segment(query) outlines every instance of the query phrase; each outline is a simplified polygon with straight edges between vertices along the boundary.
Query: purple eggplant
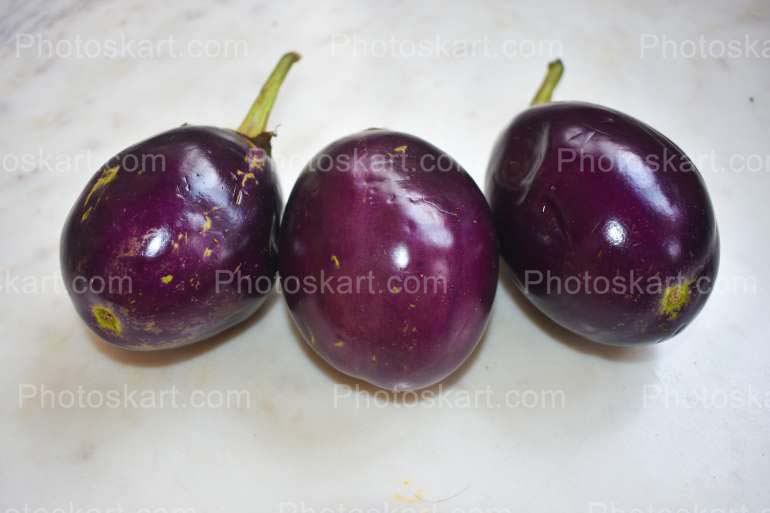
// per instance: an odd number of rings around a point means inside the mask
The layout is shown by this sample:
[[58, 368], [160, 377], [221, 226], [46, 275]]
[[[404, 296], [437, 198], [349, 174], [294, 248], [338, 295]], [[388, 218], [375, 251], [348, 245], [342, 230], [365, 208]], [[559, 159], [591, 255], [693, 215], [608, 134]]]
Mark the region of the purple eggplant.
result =
[[266, 130], [267, 120], [283, 79], [299, 55], [290, 52], [280, 60], [238, 130], [186, 125], [164, 132], [122, 151], [106, 163], [88, 183], [69, 213], [61, 238], [61, 265], [66, 287], [76, 309], [88, 326], [106, 341], [126, 349], [155, 350], [191, 344], [214, 335], [248, 318], [258, 309], [273, 286], [277, 270], [277, 243], [282, 202], [270, 152], [271, 133]]
[[280, 270], [282, 289], [292, 316], [305, 341], [325, 360], [341, 372], [388, 390], [411, 390], [429, 386], [447, 377], [472, 353], [485, 327], [497, 288], [498, 258], [493, 222], [485, 198], [470, 176], [447, 154], [413, 135], [378, 129], [371, 129], [337, 140], [314, 157], [302, 172], [288, 200], [282, 224], [280, 243]]
[[712, 205], [699, 171], [681, 149], [655, 129], [627, 115], [602, 106], [577, 102], [548, 102], [564, 67], [558, 60], [549, 66], [549, 71], [531, 107], [516, 117], [500, 136], [494, 148], [487, 175], [489, 197], [503, 257], [511, 269], [515, 284], [541, 312], [562, 326], [590, 340], [611, 345], [630, 345], [660, 342], [680, 332], [702, 309], [713, 287], [719, 263], [719, 239]]

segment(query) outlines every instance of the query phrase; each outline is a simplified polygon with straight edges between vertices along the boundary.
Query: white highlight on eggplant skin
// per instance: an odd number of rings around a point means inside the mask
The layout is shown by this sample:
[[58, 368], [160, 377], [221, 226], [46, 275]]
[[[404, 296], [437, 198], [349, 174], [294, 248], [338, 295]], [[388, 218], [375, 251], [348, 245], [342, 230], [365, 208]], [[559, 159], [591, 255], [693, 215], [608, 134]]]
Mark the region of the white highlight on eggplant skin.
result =
[[613, 246], [621, 246], [626, 241], [627, 235], [625, 227], [620, 222], [615, 219], [611, 219], [606, 224], [604, 228], [604, 234], [607, 241]]
[[158, 228], [152, 229], [147, 232], [143, 238], [143, 249], [142, 253], [144, 257], [152, 258], [158, 256], [163, 253], [169, 243], [171, 238], [169, 230], [165, 226]]
[[393, 264], [400, 269], [406, 269], [409, 264], [410, 260], [410, 256], [408, 248], [402, 243], [396, 246], [391, 252], [391, 256]]

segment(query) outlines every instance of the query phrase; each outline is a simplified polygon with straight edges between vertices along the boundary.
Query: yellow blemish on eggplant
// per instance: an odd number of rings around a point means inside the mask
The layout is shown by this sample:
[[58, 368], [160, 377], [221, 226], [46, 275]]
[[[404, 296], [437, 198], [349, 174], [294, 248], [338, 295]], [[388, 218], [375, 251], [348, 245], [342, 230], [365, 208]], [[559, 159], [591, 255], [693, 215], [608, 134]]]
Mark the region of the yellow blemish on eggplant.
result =
[[416, 305], [414, 304], [409, 304], [409, 308], [412, 309], [416, 308]]
[[389, 289], [392, 294], [397, 294], [401, 292], [401, 288], [394, 286], [393, 286]]
[[330, 259], [331, 261], [334, 265], [336, 269], [340, 269], [341, 265], [339, 258], [335, 255], [331, 255]]
[[118, 337], [122, 336], [122, 325], [116, 314], [108, 307], [100, 305], [93, 305], [91, 309], [92, 314], [97, 324], [102, 330], [107, 331]]
[[340, 348], [345, 346], [345, 342], [340, 340], [339, 340], [334, 343], [334, 346]]
[[171, 283], [173, 279], [173, 275], [169, 274], [168, 275], [164, 275], [161, 279], [162, 283], [167, 284]]
[[660, 301], [658, 313], [665, 316], [671, 321], [676, 319], [681, 311], [690, 301], [690, 287], [691, 280], [686, 280], [679, 284], [670, 286], [666, 288]]
[[234, 270], [234, 273], [238, 273], [240, 271], [241, 267], [241, 265], [243, 264], [239, 263]]
[[236, 173], [236, 177], [241, 175], [240, 187], [237, 192], [235, 204], [240, 205], [242, 201], [245, 187], [249, 179], [254, 180], [255, 185], [259, 183], [256, 178], [255, 174], [252, 172], [245, 172], [237, 169]]
[[265, 160], [257, 151], [252, 151], [250, 150], [244, 158], [244, 160], [248, 165], [250, 169], [262, 170], [264, 166]]
[[240, 170], [237, 170], [236, 175], [238, 176], [242, 176], [241, 181], [240, 183], [241, 187], [245, 187], [249, 179], [253, 179], [255, 183], [258, 183], [256, 179], [256, 175], [252, 172], [244, 172]]
[[89, 206], [84, 212], [81, 217], [81, 223], [86, 221], [88, 218], [93, 209], [93, 206]]
[[397, 153], [403, 154], [406, 153], [408, 147], [406, 146], [408, 145], [401, 145], [403, 146], [399, 146], [393, 149], [394, 152]]
[[103, 188], [109, 184], [116, 179], [120, 166], [114, 166], [104, 170], [98, 179], [94, 184], [88, 194], [84, 202], [84, 207], [87, 206], [90, 200], [94, 193]]
[[206, 247], [204, 250], [203, 254], [203, 258], [207, 258], [212, 255], [212, 251], [210, 248]]
[[204, 222], [202, 228], [202, 233], [205, 233], [204, 234], [211, 229], [212, 225], [212, 220], [208, 215], [204, 215]]

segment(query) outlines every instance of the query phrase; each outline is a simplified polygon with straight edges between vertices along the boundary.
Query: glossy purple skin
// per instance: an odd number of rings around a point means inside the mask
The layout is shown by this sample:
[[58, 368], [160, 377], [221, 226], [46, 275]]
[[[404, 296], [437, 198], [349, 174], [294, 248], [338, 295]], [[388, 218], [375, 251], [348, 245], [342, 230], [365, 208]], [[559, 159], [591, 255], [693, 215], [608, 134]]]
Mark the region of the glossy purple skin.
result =
[[[271, 159], [264, 150], [234, 131], [210, 127], [185, 126], [157, 135], [116, 155], [91, 179], [72, 208], [64, 228], [61, 241], [61, 263], [65, 284], [77, 311], [91, 329], [108, 342], [127, 349], [146, 350], [170, 348], [204, 340], [246, 319], [257, 310], [272, 286], [277, 269], [277, 233], [282, 203]], [[117, 173], [109, 171], [119, 164]]]
[[[593, 341], [614, 345], [630, 345], [660, 342], [682, 330], [702, 308], [713, 286], [719, 262], [719, 240], [713, 209], [700, 174], [678, 146], [652, 128], [625, 114], [588, 103], [556, 102], [528, 109], [513, 120], [497, 141], [488, 170], [488, 191], [503, 256], [512, 270], [517, 287], [544, 313], [562, 326]], [[578, 285], [574, 276], [582, 277], [582, 285]]]
[[[498, 260], [493, 224], [486, 200], [470, 176], [442, 151], [412, 135], [373, 128], [338, 140], [320, 152], [303, 171], [289, 198], [281, 228], [280, 269], [284, 295], [296, 324], [307, 342], [323, 359], [342, 372], [388, 390], [410, 390], [429, 386], [447, 377], [472, 353], [485, 327], [496, 291]], [[314, 290], [301, 284], [332, 276], [333, 292]], [[429, 169], [440, 159], [442, 171]], [[352, 290], [342, 285], [347, 279], [353, 284]]]

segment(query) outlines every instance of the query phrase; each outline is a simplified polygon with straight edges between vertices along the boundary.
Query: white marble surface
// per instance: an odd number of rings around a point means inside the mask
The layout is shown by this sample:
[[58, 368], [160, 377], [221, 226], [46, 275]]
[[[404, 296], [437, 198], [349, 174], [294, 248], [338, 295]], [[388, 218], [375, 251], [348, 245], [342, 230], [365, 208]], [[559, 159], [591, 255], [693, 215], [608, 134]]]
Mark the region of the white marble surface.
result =
[[[770, 5], [766, 1], [616, 2], [327, 2], [6, 0], [0, 16], [0, 153], [3, 157], [0, 179], [0, 252], [3, 370], [0, 374], [0, 511], [126, 511], [131, 512], [368, 511], [663, 512], [770, 511], [770, 346], [768, 339], [768, 188], [770, 184], [770, 55], [754, 55], [745, 42], [770, 40]], [[550, 58], [563, 55], [568, 70], [556, 97], [598, 102], [637, 116], [663, 131], [698, 161], [717, 211], [722, 244], [720, 286], [695, 322], [676, 339], [655, 347], [620, 352], [586, 344], [552, 327], [504, 285], [499, 288], [490, 329], [471, 362], [436, 392], [444, 401], [373, 403], [370, 390], [340, 399], [349, 381], [330, 371], [303, 348], [278, 297], [242, 329], [206, 344], [162, 354], [129, 354], [104, 346], [75, 315], [58, 279], [58, 238], [65, 214], [90, 175], [107, 158], [129, 144], [184, 122], [235, 127], [279, 54], [292, 48], [305, 56], [287, 79], [271, 122], [280, 129], [275, 148], [285, 195], [308, 158], [333, 139], [372, 125], [414, 132], [449, 152], [481, 183], [494, 138], [513, 115], [526, 106]], [[68, 407], [68, 394], [144, 393], [157, 401], [174, 386], [180, 403], [132, 405], [127, 395], [118, 407]], [[194, 57], [183, 51], [190, 40], [222, 42], [228, 39], [244, 43], [239, 55]], [[743, 56], [688, 55], [697, 39], [741, 42]], [[123, 39], [153, 43], [155, 55], [104, 56], [108, 42]], [[541, 44], [535, 55], [502, 56], [505, 40]], [[65, 42], [49, 59], [43, 41], [95, 40], [73, 55]], [[642, 49], [644, 33], [675, 41], [675, 49]], [[535, 408], [503, 404], [510, 390], [536, 401]], [[212, 403], [227, 390], [245, 393], [222, 408]], [[44, 390], [56, 394], [52, 404], [19, 396]], [[207, 408], [189, 407], [194, 389], [208, 396]], [[746, 173], [736, 161], [751, 155], [760, 169]], [[170, 37], [176, 41], [173, 55], [157, 43]], [[462, 394], [481, 394], [480, 401], [468, 406]], [[429, 53], [411, 54], [421, 40]]]

